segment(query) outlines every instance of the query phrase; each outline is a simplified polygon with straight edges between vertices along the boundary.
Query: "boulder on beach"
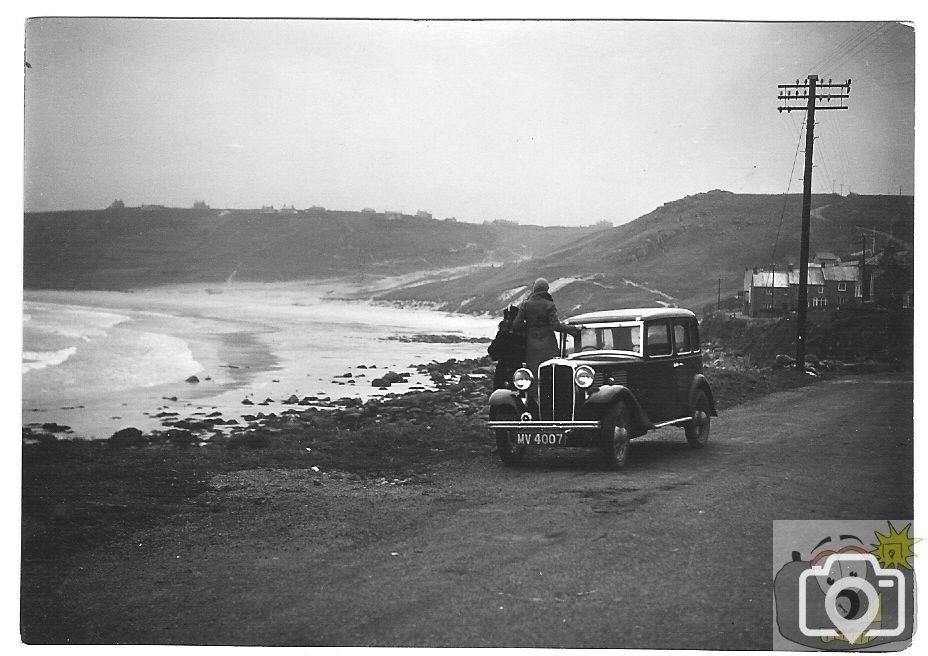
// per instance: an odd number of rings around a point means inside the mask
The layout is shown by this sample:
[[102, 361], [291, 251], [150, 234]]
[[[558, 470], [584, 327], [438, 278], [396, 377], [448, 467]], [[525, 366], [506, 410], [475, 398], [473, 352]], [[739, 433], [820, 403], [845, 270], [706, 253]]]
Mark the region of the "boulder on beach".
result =
[[147, 441], [139, 428], [132, 427], [128, 427], [118, 431], [111, 436], [108, 440], [109, 445], [115, 447], [130, 447], [147, 445]]
[[177, 446], [185, 447], [191, 445], [196, 441], [189, 430], [177, 429], [169, 429], [167, 433], [166, 437], [169, 442]]
[[192, 375], [186, 379], [185, 382], [190, 383], [198, 383], [200, 382], [199, 378], [195, 375]]
[[52, 422], [48, 423], [42, 423], [42, 429], [50, 433], [67, 432], [71, 432], [71, 427], [66, 425], [62, 425]]
[[206, 430], [210, 427], [204, 422], [192, 419], [184, 419], [179, 421], [174, 422], [173, 427], [180, 429], [185, 429], [189, 431], [202, 431]]
[[241, 402], [242, 405], [254, 405], [254, 402], [249, 399], [245, 398], [247, 399], [243, 399]]
[[295, 395], [291, 395], [285, 400], [281, 402], [284, 404], [296, 404], [299, 402], [299, 398]]

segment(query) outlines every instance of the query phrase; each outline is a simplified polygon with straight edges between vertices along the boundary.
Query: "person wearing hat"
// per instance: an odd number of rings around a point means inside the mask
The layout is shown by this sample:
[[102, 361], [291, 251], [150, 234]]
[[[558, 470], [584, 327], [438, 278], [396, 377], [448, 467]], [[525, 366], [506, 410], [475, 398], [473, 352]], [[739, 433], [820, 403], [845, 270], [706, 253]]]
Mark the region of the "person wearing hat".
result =
[[509, 305], [504, 311], [503, 320], [499, 323], [497, 333], [494, 339], [488, 347], [488, 353], [493, 360], [497, 362], [494, 377], [494, 389], [507, 388], [510, 384], [512, 375], [522, 364], [524, 356], [525, 340], [524, 329], [515, 329], [514, 322], [519, 310], [517, 305]]
[[558, 344], [554, 332], [565, 332], [575, 336], [580, 333], [579, 327], [566, 325], [559, 320], [555, 304], [549, 292], [549, 282], [543, 278], [538, 278], [533, 285], [532, 294], [521, 305], [513, 325], [518, 329], [524, 327], [526, 333], [525, 364], [535, 378], [529, 391], [537, 402], [537, 386], [538, 368], [541, 363], [558, 355]]

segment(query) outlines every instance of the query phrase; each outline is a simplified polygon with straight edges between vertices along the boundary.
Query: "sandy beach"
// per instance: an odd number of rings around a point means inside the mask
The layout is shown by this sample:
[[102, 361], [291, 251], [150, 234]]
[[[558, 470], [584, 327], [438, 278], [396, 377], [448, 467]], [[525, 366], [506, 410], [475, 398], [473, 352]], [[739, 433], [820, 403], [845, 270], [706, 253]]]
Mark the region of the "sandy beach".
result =
[[[493, 337], [495, 318], [453, 315], [428, 309], [373, 305], [367, 299], [347, 300], [364, 292], [337, 281], [276, 283], [236, 283], [215, 287], [184, 285], [126, 292], [27, 291], [24, 295], [26, 314], [35, 306], [53, 314], [57, 308], [115, 314], [124, 320], [77, 342], [76, 352], [61, 363], [23, 374], [23, 426], [57, 423], [72, 428], [66, 436], [103, 439], [130, 425], [145, 431], [161, 428], [164, 413], [191, 415], [218, 411], [230, 418], [254, 411], [246, 399], [268, 413], [283, 409], [282, 401], [294, 395], [318, 397], [320, 404], [343, 397], [366, 399], [387, 393], [370, 384], [380, 371], [412, 372], [407, 383], [393, 384], [390, 393], [433, 387], [428, 377], [409, 368], [419, 364], [485, 355], [486, 345], [472, 340]], [[431, 343], [415, 340], [417, 335], [450, 335], [459, 343]], [[91, 362], [86, 355], [95, 344], [101, 350]], [[127, 358], [128, 365], [116, 362], [118, 355]], [[199, 382], [184, 382], [193, 375]]]

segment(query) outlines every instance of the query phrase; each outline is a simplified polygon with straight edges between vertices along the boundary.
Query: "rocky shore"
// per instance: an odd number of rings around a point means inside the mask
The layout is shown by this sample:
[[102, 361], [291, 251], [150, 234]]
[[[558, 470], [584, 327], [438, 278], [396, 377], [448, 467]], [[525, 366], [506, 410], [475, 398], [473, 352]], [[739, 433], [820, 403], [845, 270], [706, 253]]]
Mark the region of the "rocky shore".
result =
[[[240, 401], [243, 406], [254, 406], [254, 411], [230, 417], [217, 410], [200, 410], [187, 414], [163, 409], [151, 415], [159, 420], [163, 429], [144, 431], [132, 426], [116, 431], [107, 439], [93, 441], [114, 448], [166, 446], [212, 450], [260, 449], [291, 442], [313, 442], [330, 440], [332, 436], [363, 432], [369, 436], [385, 430], [431, 429], [433, 425], [453, 426], [455, 431], [465, 431], [478, 441], [486, 437], [484, 423], [488, 417], [487, 399], [491, 391], [495, 363], [487, 357], [410, 365], [407, 371], [381, 371], [374, 369], [358, 374], [347, 373], [340, 375], [347, 383], [370, 386], [385, 394], [363, 400], [357, 396], [330, 397], [290, 395], [286, 398], [255, 400], [247, 396]], [[774, 366], [759, 368], [725, 353], [718, 344], [708, 344], [704, 350], [705, 371], [713, 388], [718, 407], [723, 409], [774, 391], [812, 383], [810, 377], [791, 369]], [[61, 441], [78, 441], [69, 426], [52, 422], [26, 424], [22, 429], [24, 446], [48, 445]], [[434, 388], [413, 385], [404, 393], [389, 392], [391, 386], [398, 383], [407, 384], [413, 374], [428, 378]], [[275, 412], [261, 409], [271, 405], [286, 408]]]
[[[279, 400], [268, 398], [256, 402], [247, 397], [242, 400], [244, 406], [264, 406], [280, 404], [290, 407], [279, 412], [254, 411], [238, 418], [226, 417], [219, 411], [198, 411], [183, 417], [179, 412], [163, 410], [154, 415], [165, 429], [145, 432], [135, 427], [122, 428], [103, 442], [114, 448], [165, 445], [206, 448], [266, 447], [276, 438], [312, 435], [327, 431], [350, 431], [394, 424], [410, 426], [425, 425], [439, 421], [451, 421], [464, 426], [476, 425], [486, 418], [486, 400], [491, 390], [494, 364], [488, 357], [476, 359], [451, 360], [410, 366], [410, 372], [388, 371], [357, 380], [385, 392], [395, 383], [407, 383], [412, 372], [428, 376], [435, 389], [418, 386], [403, 394], [389, 392], [363, 401], [358, 397], [298, 396], [294, 394]], [[50, 422], [29, 424], [23, 427], [24, 445], [47, 444], [74, 436], [69, 426]], [[351, 372], [342, 375], [355, 384]]]

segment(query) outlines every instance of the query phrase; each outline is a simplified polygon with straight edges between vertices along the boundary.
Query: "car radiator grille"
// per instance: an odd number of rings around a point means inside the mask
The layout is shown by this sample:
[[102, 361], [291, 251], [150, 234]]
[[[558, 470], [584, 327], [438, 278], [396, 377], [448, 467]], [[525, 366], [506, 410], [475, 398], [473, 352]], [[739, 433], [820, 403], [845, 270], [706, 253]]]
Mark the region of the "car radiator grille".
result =
[[545, 420], [565, 421], [574, 419], [575, 393], [573, 379], [574, 373], [572, 367], [564, 365], [546, 365], [539, 368], [539, 383], [540, 419]]

